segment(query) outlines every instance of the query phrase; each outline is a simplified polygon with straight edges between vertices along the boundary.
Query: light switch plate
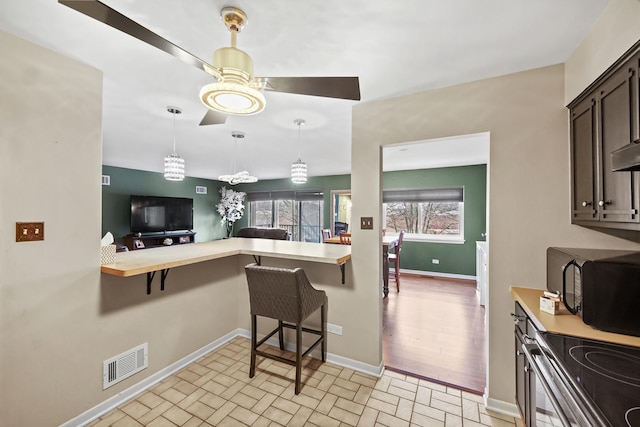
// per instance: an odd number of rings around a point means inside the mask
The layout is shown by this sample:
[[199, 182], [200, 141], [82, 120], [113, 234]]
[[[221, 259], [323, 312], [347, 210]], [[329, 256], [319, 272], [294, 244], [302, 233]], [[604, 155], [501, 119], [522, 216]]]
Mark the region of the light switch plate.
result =
[[373, 229], [373, 217], [361, 217], [361, 229]]
[[44, 240], [44, 222], [16, 222], [16, 242], [33, 241], [39, 241]]

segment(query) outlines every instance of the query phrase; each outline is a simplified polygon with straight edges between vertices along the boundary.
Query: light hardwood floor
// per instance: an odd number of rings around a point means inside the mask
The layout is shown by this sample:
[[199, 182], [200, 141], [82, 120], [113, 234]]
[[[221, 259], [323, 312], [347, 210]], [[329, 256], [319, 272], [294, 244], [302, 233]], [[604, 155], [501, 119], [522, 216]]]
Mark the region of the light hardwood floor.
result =
[[395, 283], [391, 279], [389, 296], [383, 300], [383, 359], [387, 369], [412, 375], [480, 394], [484, 392], [486, 379], [484, 307], [480, 306], [475, 290], [476, 286], [475, 281], [437, 278], [403, 274], [401, 278], [400, 293], [397, 293]]

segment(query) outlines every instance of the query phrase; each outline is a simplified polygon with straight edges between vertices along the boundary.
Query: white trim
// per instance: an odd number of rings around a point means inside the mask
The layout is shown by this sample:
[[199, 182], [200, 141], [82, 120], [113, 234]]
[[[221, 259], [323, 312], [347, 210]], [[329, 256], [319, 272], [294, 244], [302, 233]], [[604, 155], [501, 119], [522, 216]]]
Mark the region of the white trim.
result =
[[[250, 330], [238, 328], [209, 344], [190, 354], [123, 391], [111, 397], [72, 419], [60, 425], [60, 427], [79, 427], [87, 425], [106, 413], [112, 410], [187, 366], [209, 353], [217, 349], [238, 336], [250, 338]], [[384, 365], [383, 361], [378, 366], [366, 364], [359, 361], [328, 353], [327, 358], [328, 362], [376, 377], [381, 377], [384, 370]], [[295, 351], [295, 344], [287, 342], [285, 346], [289, 351]], [[266, 343], [275, 346], [279, 345], [277, 339], [271, 338]]]
[[506, 415], [514, 417], [519, 420], [520, 414], [516, 404], [490, 398], [487, 398], [485, 405], [486, 409]]
[[400, 269], [400, 272], [403, 273], [424, 276], [429, 276], [449, 278], [468, 280], [477, 280], [476, 276], [457, 274], [437, 272], [433, 272], [420, 270]]
[[463, 237], [453, 237], [434, 238], [433, 235], [425, 234], [409, 233], [405, 233], [404, 238], [403, 236], [404, 241], [408, 241], [422, 243], [427, 243], [450, 244], [465, 244], [466, 242]]

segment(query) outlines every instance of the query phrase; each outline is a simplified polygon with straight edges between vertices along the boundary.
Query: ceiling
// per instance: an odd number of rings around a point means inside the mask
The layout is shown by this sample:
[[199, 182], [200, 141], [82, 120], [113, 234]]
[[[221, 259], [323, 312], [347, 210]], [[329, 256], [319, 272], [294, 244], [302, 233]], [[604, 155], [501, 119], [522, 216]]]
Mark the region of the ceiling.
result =
[[[281, 0], [259, 1], [237, 0], [104, 0], [104, 3], [209, 63], [215, 49], [231, 45], [229, 33], [218, 15], [223, 6], [236, 6], [248, 13], [248, 24], [238, 36], [238, 47], [252, 56], [256, 76], [359, 76], [362, 103], [564, 62], [605, 8], [609, 0], [400, 0], [323, 0], [305, 1]], [[224, 125], [198, 126], [206, 110], [198, 98], [200, 87], [214, 80], [207, 74], [129, 36], [51, 0], [4, 1], [0, 9], [0, 28], [103, 70], [103, 165], [162, 172], [163, 158], [171, 153], [174, 135], [178, 154], [185, 159], [187, 176], [213, 179], [222, 174], [231, 173], [235, 158], [237, 170], [247, 169], [261, 179], [286, 178], [298, 155], [307, 162], [310, 176], [345, 174], [351, 171], [351, 108], [359, 102], [271, 92], [266, 92], [267, 106], [261, 114], [246, 117], [230, 116]], [[489, 149], [485, 137], [434, 141], [422, 147], [414, 142], [385, 150], [385, 170], [462, 164], [461, 155], [485, 140], [484, 162]], [[234, 140], [230, 134], [237, 129], [247, 134], [238, 145], [239, 156], [234, 157]], [[176, 117], [174, 134], [172, 114], [165, 107], [177, 106], [184, 112]], [[300, 118], [306, 121], [299, 134], [294, 120]]]

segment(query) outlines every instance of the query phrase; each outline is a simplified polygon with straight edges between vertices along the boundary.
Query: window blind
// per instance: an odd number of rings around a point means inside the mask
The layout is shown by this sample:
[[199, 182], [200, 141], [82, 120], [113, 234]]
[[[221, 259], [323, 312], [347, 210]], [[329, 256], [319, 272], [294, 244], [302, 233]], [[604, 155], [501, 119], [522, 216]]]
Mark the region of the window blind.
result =
[[247, 201], [254, 201], [279, 200], [313, 201], [316, 200], [323, 201], [323, 190], [304, 190], [300, 191], [286, 190], [280, 191], [267, 191], [251, 192], [247, 193]]
[[464, 187], [451, 187], [449, 188], [437, 188], [415, 189], [406, 189], [384, 190], [383, 193], [383, 203], [420, 202], [464, 202]]

